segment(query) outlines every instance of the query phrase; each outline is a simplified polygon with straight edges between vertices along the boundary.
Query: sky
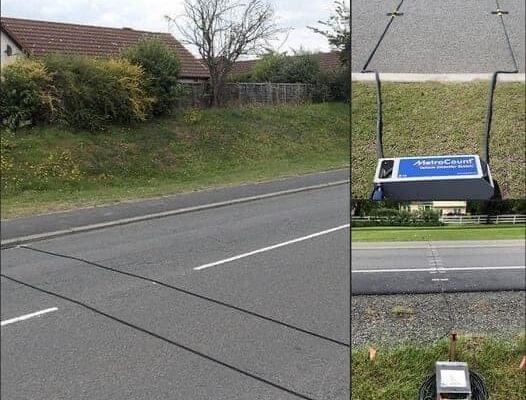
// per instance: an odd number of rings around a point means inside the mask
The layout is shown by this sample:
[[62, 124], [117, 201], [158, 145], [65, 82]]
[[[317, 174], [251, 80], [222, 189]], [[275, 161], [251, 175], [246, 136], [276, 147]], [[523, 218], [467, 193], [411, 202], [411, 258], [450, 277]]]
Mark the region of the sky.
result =
[[[128, 27], [139, 30], [163, 32], [170, 32], [177, 38], [177, 29], [165, 20], [164, 16], [176, 17], [184, 15], [183, 0], [23, 0], [1, 0], [1, 7], [2, 16], [72, 23], [121, 28]], [[292, 49], [302, 49], [314, 52], [331, 50], [325, 37], [311, 31], [307, 26], [317, 26], [317, 20], [327, 20], [333, 8], [333, 0], [271, 0], [275, 10], [277, 18], [276, 22], [284, 28], [290, 29], [289, 34], [282, 34], [272, 46], [277, 50], [291, 52]], [[187, 46], [196, 55], [195, 49]]]

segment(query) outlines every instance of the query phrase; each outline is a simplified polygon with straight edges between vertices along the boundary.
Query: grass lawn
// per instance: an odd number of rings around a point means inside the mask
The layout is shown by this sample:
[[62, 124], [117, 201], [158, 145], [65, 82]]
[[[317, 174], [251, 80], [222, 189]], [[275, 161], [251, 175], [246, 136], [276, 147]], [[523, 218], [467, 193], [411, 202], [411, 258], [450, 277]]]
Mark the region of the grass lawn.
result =
[[[384, 110], [384, 152], [386, 157], [395, 156], [457, 154], [480, 154], [486, 109], [487, 83], [449, 84], [426, 83], [412, 84], [383, 83], [382, 87]], [[525, 198], [524, 178], [525, 174], [525, 85], [521, 83], [499, 83], [495, 93], [494, 114], [490, 142], [490, 159], [492, 175], [499, 184], [504, 198]], [[376, 117], [375, 88], [373, 84], [353, 83], [352, 104], [352, 190], [354, 198], [369, 198], [376, 164], [375, 143], [375, 125]]]
[[[421, 384], [426, 378], [434, 373], [434, 361], [447, 361], [448, 353], [448, 344], [445, 340], [435, 344], [427, 346], [406, 345], [393, 348], [379, 348], [375, 360], [371, 362], [368, 356], [368, 349], [357, 349], [352, 351], [352, 400], [404, 400], [417, 399], [418, 390]], [[517, 400], [524, 399], [524, 392], [525, 372], [519, 369], [521, 358], [525, 351], [525, 341], [523, 336], [514, 340], [509, 341], [486, 337], [460, 337], [457, 346], [457, 360], [467, 362], [470, 368], [483, 376], [488, 387], [491, 400]]]
[[365, 227], [357, 228], [353, 227], [351, 237], [353, 242], [364, 241], [406, 241], [447, 240], [485, 240], [508, 239], [521, 239], [525, 238], [526, 229], [524, 225], [485, 225], [471, 226], [467, 227], [463, 226], [425, 227], [420, 228], [406, 227]]
[[220, 108], [182, 112], [177, 115], [127, 127], [111, 127], [105, 132], [93, 133], [58, 127], [38, 127], [18, 130], [15, 134], [2, 132], [2, 151], [2, 219], [44, 212], [168, 194], [222, 185], [240, 183], [345, 167], [349, 165], [349, 123], [348, 104], [339, 103], [323, 104], [287, 105], [268, 107]]

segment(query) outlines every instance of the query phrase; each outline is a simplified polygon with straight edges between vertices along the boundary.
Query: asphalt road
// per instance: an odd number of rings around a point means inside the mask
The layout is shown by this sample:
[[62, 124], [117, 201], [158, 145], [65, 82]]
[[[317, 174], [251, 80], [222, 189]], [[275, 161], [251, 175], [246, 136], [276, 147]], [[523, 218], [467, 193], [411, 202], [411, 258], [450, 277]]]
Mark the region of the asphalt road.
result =
[[[31, 244], [31, 248], [2, 249], [1, 310], [1, 396], [6, 399], [230, 399], [349, 399], [349, 185], [333, 187], [61, 237]], [[11, 319], [49, 308], [56, 309], [36, 317], [17, 321]]]
[[[499, 69], [508, 69], [513, 66], [499, 17], [490, 13], [497, 9], [495, 0], [468, 0], [460, 2], [453, 0], [434, 1], [426, 0], [404, 0], [400, 10], [403, 15], [394, 18], [387, 34], [378, 49], [369, 67], [385, 73], [489, 73]], [[352, 52], [351, 63], [353, 72], [360, 72], [370, 54], [385, 28], [390, 18], [386, 14], [393, 11], [399, 2], [362, 0], [352, 0]], [[525, 72], [525, 2], [521, 0], [501, 0], [500, 5], [503, 10], [509, 12], [504, 19], [520, 72]]]
[[123, 202], [115, 204], [64, 211], [0, 221], [1, 228], [0, 233], [2, 241], [28, 236], [75, 228], [88, 225], [108, 223], [113, 221], [193, 207], [203, 206], [242, 199], [249, 197], [314, 186], [349, 180], [349, 168], [316, 173], [254, 183], [208, 189], [134, 201]]
[[509, 241], [480, 241], [444, 242], [352, 243], [352, 295], [375, 294], [429, 293], [452, 292], [526, 290], [525, 249], [525, 240], [513, 240]]

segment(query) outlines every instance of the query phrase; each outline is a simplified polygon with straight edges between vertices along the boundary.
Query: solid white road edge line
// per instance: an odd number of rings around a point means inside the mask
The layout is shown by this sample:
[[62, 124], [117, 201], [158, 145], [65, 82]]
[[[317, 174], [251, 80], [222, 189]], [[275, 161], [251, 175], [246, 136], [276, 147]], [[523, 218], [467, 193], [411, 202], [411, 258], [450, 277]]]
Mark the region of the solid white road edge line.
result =
[[[492, 73], [379, 73], [381, 81], [400, 82], [471, 82], [479, 80], [488, 81], [492, 78]], [[502, 74], [498, 76], [498, 81], [505, 82], [524, 82], [526, 78], [524, 73], [517, 73], [513, 74]], [[351, 77], [352, 81], [365, 82], [375, 81], [375, 75], [370, 73], [352, 72]]]
[[2, 326], [29, 319], [38, 316], [51, 312], [58, 310], [58, 308], [57, 307], [53, 307], [51, 308], [45, 309], [43, 310], [28, 314], [18, 317], [6, 320], [1, 322], [0, 326]]
[[[442, 268], [440, 272], [455, 271], [462, 271], [485, 270], [515, 270], [526, 269], [526, 266], [496, 266], [492, 267], [456, 267]], [[434, 268], [403, 268], [399, 269], [373, 269], [353, 270], [350, 272], [355, 273], [380, 273], [403, 272], [427, 272], [438, 271]]]
[[[497, 244], [493, 245], [489, 244], [459, 245], [453, 245], [455, 244], [447, 245], [434, 245], [435, 248], [440, 249], [461, 249], [465, 248], [469, 249], [474, 248], [496, 248], [519, 247], [524, 247], [524, 244], [517, 244], [510, 243], [506, 244]], [[355, 244], [351, 244], [352, 248], [352, 251], [362, 251], [385, 250], [402, 250], [423, 249], [427, 249], [427, 246], [425, 244], [413, 246], [380, 246], [376, 247], [372, 246], [368, 247], [359, 247]]]
[[200, 270], [223, 264], [240, 259], [271, 250], [317, 237], [350, 227], [350, 224], [345, 224], [340, 226], [319, 232], [295, 239], [273, 245], [249, 252], [225, 259], [195, 267], [192, 270]]

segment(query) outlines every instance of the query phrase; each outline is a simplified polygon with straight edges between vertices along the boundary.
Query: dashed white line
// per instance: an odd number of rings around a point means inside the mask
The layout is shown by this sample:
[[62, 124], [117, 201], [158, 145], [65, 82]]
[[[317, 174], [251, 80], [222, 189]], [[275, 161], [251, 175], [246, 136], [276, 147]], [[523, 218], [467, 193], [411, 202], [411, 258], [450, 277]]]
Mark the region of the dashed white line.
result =
[[58, 310], [58, 308], [56, 307], [46, 309], [14, 318], [3, 321], [1, 321], [0, 326], [3, 326], [17, 322], [29, 319], [35, 317]]
[[349, 228], [350, 224], [345, 224], [340, 226], [305, 236], [270, 246], [262, 248], [249, 252], [232, 257], [199, 266], [192, 269], [195, 270], [201, 270], [223, 264], [227, 263], [247, 257], [260, 253], [268, 251], [289, 245], [310, 239], [331, 233], [337, 231], [344, 229]]
[[526, 269], [526, 266], [492, 266], [488, 267], [453, 267], [443, 268], [439, 271], [435, 268], [418, 268], [378, 269], [364, 269], [350, 271], [353, 273], [385, 273], [408, 272], [435, 272], [458, 271], [463, 271], [486, 270], [515, 270]]

